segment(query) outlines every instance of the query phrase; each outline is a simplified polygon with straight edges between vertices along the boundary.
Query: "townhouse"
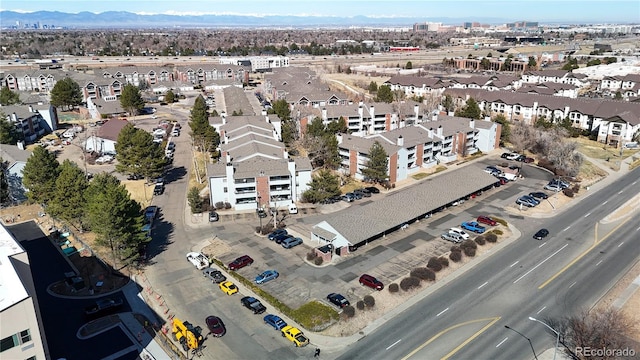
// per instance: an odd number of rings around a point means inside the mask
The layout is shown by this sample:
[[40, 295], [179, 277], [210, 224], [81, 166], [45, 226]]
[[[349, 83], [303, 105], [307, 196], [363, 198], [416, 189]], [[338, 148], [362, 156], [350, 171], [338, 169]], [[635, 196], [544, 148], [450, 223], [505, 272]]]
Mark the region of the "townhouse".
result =
[[283, 99], [287, 101], [292, 107], [298, 105], [316, 107], [340, 104], [346, 104], [351, 101], [348, 96], [340, 92], [331, 90], [328, 85], [316, 78], [316, 73], [307, 68], [291, 68], [277, 69], [270, 74], [266, 74], [263, 86], [264, 91], [269, 97], [275, 101]]
[[395, 75], [384, 83], [389, 86], [392, 91], [401, 91], [408, 97], [424, 97], [433, 94], [439, 95], [449, 86], [448, 82], [442, 79], [433, 77], [425, 77], [409, 75]]
[[228, 203], [236, 210], [251, 210], [287, 207], [299, 200], [311, 180], [312, 167], [308, 157], [290, 157], [280, 140], [280, 119], [274, 115], [233, 116], [227, 117], [224, 113], [222, 117], [212, 118], [210, 122], [220, 134], [221, 140], [220, 149], [220, 160], [216, 163], [207, 165], [207, 170], [211, 204]]
[[563, 83], [573, 85], [579, 88], [590, 86], [590, 82], [587, 75], [564, 70], [550, 70], [536, 71], [530, 70], [532, 71], [525, 71], [522, 75], [522, 82], [535, 84], [542, 83]]
[[640, 96], [640, 74], [627, 74], [623, 76], [605, 76], [603, 78], [598, 86], [598, 90], [605, 95], [614, 96], [616, 92], [620, 91], [621, 95], [626, 99]]

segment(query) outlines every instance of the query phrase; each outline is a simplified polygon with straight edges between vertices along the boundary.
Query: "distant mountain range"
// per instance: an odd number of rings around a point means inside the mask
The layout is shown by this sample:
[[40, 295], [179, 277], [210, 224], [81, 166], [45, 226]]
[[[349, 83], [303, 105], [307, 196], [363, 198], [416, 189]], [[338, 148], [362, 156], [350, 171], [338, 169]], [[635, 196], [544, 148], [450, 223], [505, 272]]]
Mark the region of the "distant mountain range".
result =
[[[5, 28], [13, 28], [20, 24], [19, 28], [23, 28], [26, 23], [32, 26], [38, 23], [40, 28], [62, 27], [84, 29], [113, 28], [242, 28], [270, 27], [308, 28], [345, 28], [354, 26], [389, 27], [410, 27], [415, 23], [434, 22], [459, 25], [468, 20], [451, 18], [373, 17], [361, 16], [343, 17], [288, 16], [271, 15], [262, 17], [245, 15], [164, 15], [160, 14], [150, 15], [140, 15], [129, 12], [105, 12], [97, 14], [89, 12], [71, 13], [44, 11], [25, 13], [10, 11], [0, 11], [0, 27]], [[472, 21], [490, 24], [501, 24], [509, 21], [498, 18], [477, 18]]]

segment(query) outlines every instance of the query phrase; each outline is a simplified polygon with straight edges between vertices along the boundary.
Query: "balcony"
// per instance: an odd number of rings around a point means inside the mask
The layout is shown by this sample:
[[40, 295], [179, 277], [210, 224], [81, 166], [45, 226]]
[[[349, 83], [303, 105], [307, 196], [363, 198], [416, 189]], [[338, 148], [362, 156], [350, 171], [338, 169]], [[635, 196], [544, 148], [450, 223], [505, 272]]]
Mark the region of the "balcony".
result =
[[245, 184], [255, 184], [255, 178], [244, 178], [242, 179], [235, 179], [234, 184], [240, 185]]

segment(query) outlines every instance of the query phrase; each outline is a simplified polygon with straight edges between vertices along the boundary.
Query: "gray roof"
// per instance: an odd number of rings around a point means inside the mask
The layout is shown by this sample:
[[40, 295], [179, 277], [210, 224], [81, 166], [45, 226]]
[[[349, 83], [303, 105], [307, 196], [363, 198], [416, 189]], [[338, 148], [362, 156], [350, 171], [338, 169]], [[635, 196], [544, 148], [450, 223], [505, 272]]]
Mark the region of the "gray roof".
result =
[[436, 209], [496, 183], [496, 178], [485, 172], [477, 165], [473, 164], [463, 168], [428, 178], [418, 185], [403, 189], [365, 205], [352, 207], [329, 215], [326, 222], [342, 235], [352, 244], [356, 244], [379, 235], [397, 226], [422, 216]]
[[241, 162], [234, 163], [234, 179], [253, 178], [260, 176], [275, 176], [290, 175], [288, 169], [288, 159], [269, 159], [258, 155], [257, 157], [245, 160]]
[[306, 157], [292, 157], [296, 165], [296, 171], [311, 171], [313, 168], [311, 164], [310, 159]]
[[328, 241], [333, 240], [336, 236], [336, 234], [321, 227], [316, 225], [312, 227], [312, 233], [313, 233], [322, 238]]
[[21, 162], [26, 163], [31, 154], [31, 152], [27, 150], [22, 150], [17, 147], [19, 146], [13, 145], [3, 144], [0, 148], [0, 156], [2, 160], [8, 162], [10, 166], [16, 163]]
[[226, 106], [227, 116], [231, 115], [235, 111], [241, 111], [243, 115], [255, 115], [255, 112], [248, 99], [243, 89], [234, 86], [230, 86], [224, 88], [223, 92]]

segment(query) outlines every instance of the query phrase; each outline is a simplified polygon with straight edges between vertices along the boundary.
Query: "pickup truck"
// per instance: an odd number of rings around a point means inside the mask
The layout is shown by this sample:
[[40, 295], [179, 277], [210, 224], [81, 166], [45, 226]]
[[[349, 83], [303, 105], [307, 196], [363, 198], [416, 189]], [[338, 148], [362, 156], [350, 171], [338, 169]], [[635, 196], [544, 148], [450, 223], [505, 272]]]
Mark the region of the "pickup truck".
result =
[[117, 309], [123, 305], [123, 300], [121, 299], [103, 298], [105, 299], [100, 299], [96, 301], [96, 303], [85, 308], [85, 314], [88, 316], [93, 316], [108, 312]]
[[480, 234], [484, 233], [486, 230], [486, 228], [478, 223], [478, 222], [473, 221], [471, 222], [464, 222], [461, 224], [461, 228], [470, 231]]

